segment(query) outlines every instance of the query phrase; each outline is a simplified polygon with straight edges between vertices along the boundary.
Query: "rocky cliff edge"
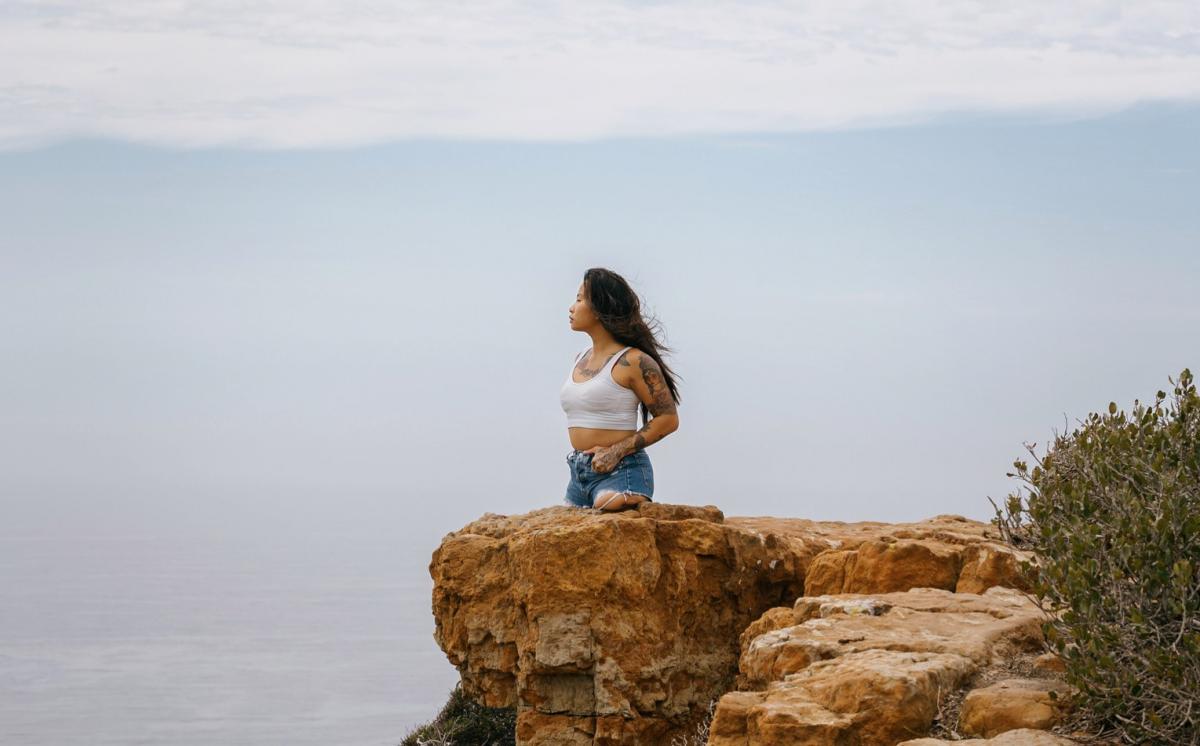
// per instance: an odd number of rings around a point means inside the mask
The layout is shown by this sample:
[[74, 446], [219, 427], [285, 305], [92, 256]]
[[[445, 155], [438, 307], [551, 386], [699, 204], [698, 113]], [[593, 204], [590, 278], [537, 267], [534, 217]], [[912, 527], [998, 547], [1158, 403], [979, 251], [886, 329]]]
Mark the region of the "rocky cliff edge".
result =
[[771, 517], [725, 518], [718, 508], [646, 503], [636, 510], [608, 514], [558, 507], [512, 516], [488, 514], [445, 537], [430, 563], [437, 642], [460, 672], [464, 690], [487, 706], [516, 706], [518, 744], [678, 744], [715, 705], [710, 743], [721, 746], [764, 744], [890, 744], [927, 735], [950, 696], [1003, 657], [1034, 652], [1041, 646], [1037, 612], [1023, 595], [1003, 588], [1020, 586], [1019, 556], [1004, 547], [992, 526], [949, 514], [910, 524], [821, 522]]

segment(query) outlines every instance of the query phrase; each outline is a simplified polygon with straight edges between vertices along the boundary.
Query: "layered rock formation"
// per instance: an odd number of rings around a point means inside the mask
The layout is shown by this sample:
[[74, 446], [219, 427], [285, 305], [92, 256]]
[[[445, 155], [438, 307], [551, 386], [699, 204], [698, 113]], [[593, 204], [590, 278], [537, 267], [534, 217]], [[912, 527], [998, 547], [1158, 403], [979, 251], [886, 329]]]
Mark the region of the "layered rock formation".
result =
[[1021, 729], [1006, 732], [994, 738], [988, 739], [980, 739], [950, 740], [927, 738], [915, 739], [902, 742], [899, 746], [943, 746], [968, 744], [978, 746], [1074, 746], [1075, 742], [1069, 739], [1051, 734], [1044, 731], [1033, 729]]
[[741, 656], [742, 686], [751, 690], [726, 694], [720, 701], [711, 729], [710, 746], [748, 746], [752, 744], [891, 744], [928, 733], [945, 700], [982, 669], [1002, 659], [1041, 650], [1040, 612], [1018, 591], [996, 587], [980, 595], [925, 588], [896, 593], [805, 597], [795, 603], [790, 621], [773, 611], [771, 618], [782, 627], [756, 635]]
[[432, 559], [436, 639], [460, 671], [465, 689], [489, 706], [518, 706], [518, 739], [525, 744], [655, 743], [686, 723], [691, 715], [728, 688], [736, 668], [738, 635], [758, 614], [801, 593], [804, 569], [818, 549], [806, 542], [726, 525], [719, 510], [649, 504], [637, 511], [604, 515], [556, 507], [516, 517], [489, 515], [446, 537]]
[[[486, 705], [518, 707], [518, 744], [666, 744], [733, 686], [764, 689], [727, 694], [718, 721], [729, 739], [741, 727], [745, 743], [822, 743], [826, 741], [760, 740], [749, 735], [755, 728], [807, 716], [829, 721], [823, 727], [834, 733], [848, 710], [830, 704], [865, 697], [878, 688], [889, 693], [875, 704], [911, 712], [911, 724], [881, 733], [928, 733], [929, 692], [955, 688], [1003, 644], [1022, 645], [1033, 634], [1013, 594], [992, 593], [948, 604], [953, 590], [982, 592], [995, 585], [1015, 585], [1017, 561], [987, 525], [949, 515], [914, 524], [844, 523], [768, 518], [724, 518], [719, 510], [649, 503], [634, 511], [606, 514], [555, 507], [519, 516], [488, 515], [446, 536], [433, 558], [435, 637], [460, 672], [465, 690]], [[900, 591], [930, 586], [942, 589], [899, 598], [815, 598], [824, 593]], [[852, 621], [845, 631], [822, 636], [822, 623], [836, 616]], [[864, 716], [851, 729], [860, 738], [874, 738]], [[781, 676], [788, 681], [787, 691], [762, 698]], [[853, 670], [860, 683], [847, 690], [839, 678]], [[887, 632], [888, 624], [908, 620], [906, 633]], [[761, 714], [789, 709], [793, 714], [772, 719]], [[953, 627], [961, 622], [973, 631], [959, 636]], [[922, 622], [931, 625], [927, 634], [913, 631]]]

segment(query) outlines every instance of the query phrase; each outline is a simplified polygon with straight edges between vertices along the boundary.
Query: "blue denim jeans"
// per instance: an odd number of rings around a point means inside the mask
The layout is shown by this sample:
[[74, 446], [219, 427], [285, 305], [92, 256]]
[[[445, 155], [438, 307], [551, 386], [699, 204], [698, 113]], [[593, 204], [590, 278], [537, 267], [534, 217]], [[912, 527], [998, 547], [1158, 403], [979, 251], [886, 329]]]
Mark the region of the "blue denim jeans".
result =
[[591, 469], [593, 454], [572, 450], [566, 457], [571, 473], [564, 500], [565, 505], [576, 507], [593, 507], [596, 494], [606, 490], [637, 493], [652, 499], [653, 491], [653, 470], [648, 454], [642, 449], [623, 457], [612, 471], [601, 473]]

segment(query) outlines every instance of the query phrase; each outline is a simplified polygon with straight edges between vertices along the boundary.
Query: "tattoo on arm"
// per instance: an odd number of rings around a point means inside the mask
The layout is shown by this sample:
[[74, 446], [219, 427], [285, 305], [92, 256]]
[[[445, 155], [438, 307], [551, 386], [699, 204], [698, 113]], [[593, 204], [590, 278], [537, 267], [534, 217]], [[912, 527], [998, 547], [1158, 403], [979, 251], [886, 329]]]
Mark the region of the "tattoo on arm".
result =
[[663, 377], [662, 369], [654, 359], [646, 354], [641, 354], [639, 361], [639, 365], [641, 376], [651, 395], [652, 401], [647, 407], [650, 413], [655, 417], [665, 414], [674, 414], [676, 410], [675, 401]]
[[661, 368], [656, 361], [643, 353], [639, 362], [639, 369], [641, 376], [651, 395], [652, 402], [646, 406], [651, 418], [634, 434], [620, 444], [627, 453], [640, 450], [664, 437], [665, 433], [655, 433], [654, 419], [661, 415], [676, 413], [675, 401], [663, 377]]
[[651, 424], [648, 422], [641, 427], [635, 434], [619, 442], [617, 446], [621, 451], [627, 455], [643, 449], [650, 444], [657, 441], [661, 436], [656, 436], [651, 431]]

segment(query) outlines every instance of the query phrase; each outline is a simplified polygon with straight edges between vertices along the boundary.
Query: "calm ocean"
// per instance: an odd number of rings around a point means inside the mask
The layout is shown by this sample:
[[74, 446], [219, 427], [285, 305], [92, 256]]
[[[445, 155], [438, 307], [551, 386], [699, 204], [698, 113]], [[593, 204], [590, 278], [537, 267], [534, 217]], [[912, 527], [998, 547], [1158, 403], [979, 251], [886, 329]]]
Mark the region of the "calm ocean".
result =
[[378, 745], [398, 743], [411, 727], [433, 717], [458, 677], [432, 639], [428, 562], [443, 533], [458, 526], [428, 526], [396, 507], [398, 500], [309, 495], [302, 499], [168, 497], [112, 500], [5, 498], [0, 515], [0, 743], [28, 746], [74, 744], [247, 744]]

